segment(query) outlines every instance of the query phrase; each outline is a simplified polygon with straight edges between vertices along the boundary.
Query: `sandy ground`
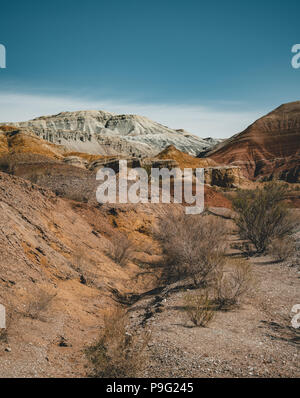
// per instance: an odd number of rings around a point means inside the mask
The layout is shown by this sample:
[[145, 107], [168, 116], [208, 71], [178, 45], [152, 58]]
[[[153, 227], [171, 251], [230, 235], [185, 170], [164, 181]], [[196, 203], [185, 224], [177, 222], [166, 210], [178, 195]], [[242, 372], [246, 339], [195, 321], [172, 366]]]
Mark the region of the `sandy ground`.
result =
[[246, 296], [240, 308], [226, 312], [217, 312], [216, 316], [208, 327], [193, 327], [182, 308], [184, 292], [173, 293], [162, 297], [150, 298], [137, 303], [130, 311], [131, 322], [135, 326], [148, 317], [151, 310], [152, 316], [145, 322], [152, 332], [152, 338], [148, 348], [150, 363], [146, 368], [143, 376], [158, 377], [300, 377], [299, 359], [300, 337], [299, 329], [294, 329], [291, 325], [291, 310], [294, 305], [300, 303], [300, 274], [296, 267], [290, 267], [286, 264], [281, 265], [272, 263], [268, 257], [258, 259], [252, 259], [254, 273], [257, 280], [257, 285], [253, 294]]

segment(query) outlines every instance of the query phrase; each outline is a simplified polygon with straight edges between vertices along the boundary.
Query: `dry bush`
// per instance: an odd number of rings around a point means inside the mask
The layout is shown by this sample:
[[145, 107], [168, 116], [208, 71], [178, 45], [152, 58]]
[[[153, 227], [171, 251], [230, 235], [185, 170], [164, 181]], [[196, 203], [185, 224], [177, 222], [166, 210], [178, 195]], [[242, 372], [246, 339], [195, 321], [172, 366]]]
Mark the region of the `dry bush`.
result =
[[98, 340], [91, 346], [86, 349], [86, 354], [90, 364], [91, 372], [90, 376], [100, 378], [118, 378], [137, 377], [138, 373], [142, 371], [145, 365], [145, 350], [150, 338], [150, 333], [146, 332], [139, 334], [134, 334], [127, 332], [126, 328], [127, 324], [127, 317], [121, 309], [116, 309], [108, 313], [104, 318], [104, 327]]
[[111, 237], [106, 251], [109, 257], [110, 257], [117, 263], [121, 266], [126, 266], [129, 261], [133, 258], [133, 243], [126, 235], [119, 233], [114, 233]]
[[207, 292], [203, 293], [190, 294], [190, 293], [186, 294], [184, 298], [186, 315], [187, 314], [190, 321], [192, 321], [195, 326], [199, 326], [203, 327], [207, 326], [210, 321], [214, 318], [215, 312], [213, 301], [209, 297]]
[[250, 257], [255, 253], [255, 249], [254, 245], [250, 242], [244, 241], [245, 242], [240, 242], [231, 244], [231, 248], [241, 251], [246, 257]]
[[268, 253], [278, 261], [284, 261], [293, 258], [296, 254], [297, 250], [296, 245], [294, 240], [290, 238], [286, 238], [278, 239], [280, 238], [276, 239], [273, 239], [270, 244], [268, 248]]
[[242, 259], [238, 259], [240, 260], [232, 261], [231, 269], [225, 270], [221, 268], [217, 270], [215, 281], [214, 279], [213, 289], [215, 298], [215, 302], [219, 310], [220, 309], [229, 309], [239, 305], [242, 299], [247, 293], [252, 291], [254, 287], [255, 282], [252, 270], [251, 264], [246, 261]]
[[84, 258], [85, 257], [84, 252], [82, 249], [79, 249], [75, 251], [73, 258], [73, 264], [74, 270], [78, 272], [78, 273], [82, 273], [83, 272]]
[[151, 255], [152, 255], [155, 249], [152, 242], [149, 242], [145, 240], [138, 242], [135, 248], [135, 251], [139, 253], [145, 253]]
[[27, 305], [25, 315], [33, 319], [44, 320], [43, 315], [48, 309], [52, 301], [56, 295], [57, 294], [50, 293], [44, 290], [40, 290], [35, 294], [33, 295], [31, 299]]
[[241, 239], [250, 241], [255, 246], [257, 253], [264, 253], [273, 238], [283, 238], [290, 235], [294, 232], [296, 227], [299, 222], [292, 215], [284, 203], [288, 192], [285, 184], [272, 182], [267, 184], [262, 188], [258, 188], [254, 190], [249, 190], [239, 191], [236, 197], [233, 201], [233, 206], [238, 215], [235, 219], [236, 224], [238, 227]]
[[223, 220], [208, 216], [188, 215], [183, 213], [177, 214], [171, 213], [167, 213], [161, 217], [154, 232], [155, 237], [161, 245], [165, 258], [164, 271], [163, 276], [167, 283], [168, 283], [191, 277], [196, 287], [209, 283], [216, 269], [221, 266], [224, 260], [226, 232], [227, 234], [226, 224]]

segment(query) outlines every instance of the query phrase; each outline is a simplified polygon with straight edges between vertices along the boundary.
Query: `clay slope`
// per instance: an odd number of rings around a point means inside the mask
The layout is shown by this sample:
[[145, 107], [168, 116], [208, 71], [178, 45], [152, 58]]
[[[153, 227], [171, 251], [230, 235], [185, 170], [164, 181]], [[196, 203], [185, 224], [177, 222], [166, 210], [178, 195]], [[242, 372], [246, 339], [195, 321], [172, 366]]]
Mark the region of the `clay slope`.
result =
[[[115, 305], [112, 294], [113, 289], [121, 293], [145, 291], [152, 288], [152, 277], [147, 275], [136, 278], [141, 269], [131, 261], [125, 268], [111, 260], [107, 253], [107, 244], [114, 234], [123, 230], [122, 221], [116, 210], [113, 216], [98, 208], [58, 198], [51, 192], [22, 179], [0, 172], [0, 303], [7, 308], [7, 338], [0, 338], [0, 377], [53, 377], [82, 376], [86, 375], [84, 356], [82, 349], [96, 337], [101, 325], [103, 312]], [[143, 261], [151, 262], [152, 254], [143, 254], [143, 250], [139, 249], [139, 243], [145, 244], [149, 238], [137, 230], [150, 223], [153, 217], [150, 208], [145, 215], [142, 209], [127, 209], [126, 231], [135, 242], [135, 247]], [[44, 307], [39, 304], [48, 295], [52, 298]], [[12, 351], [6, 352], [6, 346]], [[152, 253], [156, 253], [153, 246]]]
[[0, 156], [11, 154], [19, 154], [32, 153], [41, 155], [46, 156], [53, 159], [62, 159], [63, 148], [59, 147], [44, 140], [38, 137], [28, 129], [15, 127], [16, 126], [0, 126]]
[[177, 149], [174, 145], [170, 145], [161, 152], [155, 157], [158, 159], [165, 160], [170, 159], [175, 160], [178, 164], [180, 168], [200, 168], [217, 166], [216, 162], [208, 158], [201, 159], [197, 158], [196, 158]]
[[155, 155], [168, 145], [173, 144], [182, 151], [196, 155], [213, 147], [219, 140], [209, 139], [211, 138], [202, 139], [183, 130], [175, 130], [150, 120], [146, 117], [135, 115], [116, 115], [112, 113], [101, 111], [79, 111], [77, 112], [64, 112], [56, 115], [40, 117], [26, 122], [15, 123], [19, 126], [31, 129], [38, 136], [56, 144], [64, 145], [69, 151], [84, 152], [92, 154], [111, 155], [130, 155], [134, 156], [141, 155], [146, 156], [151, 156]]
[[285, 180], [292, 183], [300, 181], [300, 101], [282, 105], [265, 116], [259, 119], [251, 125], [244, 131], [221, 144], [214, 150], [206, 155], [221, 164], [232, 164], [240, 166], [243, 170], [246, 177], [253, 179], [262, 178], [269, 179], [274, 177]]
[[[71, 377], [86, 376], [85, 361], [83, 349], [96, 338], [102, 325], [104, 312], [116, 305], [115, 291], [120, 295], [134, 292], [136, 294], [150, 290], [156, 286], [157, 281], [151, 272], [142, 272], [139, 264], [150, 265], [158, 261], [160, 252], [151, 236], [153, 224], [166, 205], [126, 205], [97, 207], [59, 198], [49, 190], [40, 187], [20, 178], [0, 172], [0, 301], [7, 309], [7, 336], [0, 339], [0, 377]], [[134, 243], [134, 257], [125, 267], [121, 267], [108, 256], [107, 249], [112, 236], [124, 232]], [[211, 191], [209, 195], [215, 205], [221, 205]]]

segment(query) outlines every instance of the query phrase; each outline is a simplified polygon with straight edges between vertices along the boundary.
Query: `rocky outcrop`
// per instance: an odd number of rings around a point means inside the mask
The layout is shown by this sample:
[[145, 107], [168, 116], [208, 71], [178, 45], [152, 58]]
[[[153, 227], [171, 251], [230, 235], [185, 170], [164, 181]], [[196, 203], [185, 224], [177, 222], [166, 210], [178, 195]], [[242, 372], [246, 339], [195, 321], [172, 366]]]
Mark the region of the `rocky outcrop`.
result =
[[291, 183], [300, 182], [300, 101], [282, 105], [267, 115], [258, 120], [241, 133], [236, 135], [220, 144], [206, 155], [220, 164], [229, 165], [229, 164], [236, 165], [242, 168], [245, 176], [253, 180], [279, 178]]
[[153, 159], [146, 159], [142, 161], [142, 165], [147, 168], [148, 167], [162, 169], [162, 168], [166, 168], [170, 170], [174, 168], [178, 168], [179, 166], [178, 162], [176, 160], [172, 159], [161, 159], [155, 158]]
[[112, 169], [113, 170], [117, 173], [119, 172], [119, 163], [121, 159], [126, 160], [128, 169], [129, 168], [138, 168], [142, 167], [141, 160], [137, 158], [131, 158], [127, 159], [119, 157], [112, 159], [108, 159], [98, 160], [90, 164], [89, 169], [93, 171], [98, 170], [103, 167]]
[[247, 182], [246, 178], [243, 175], [242, 171], [240, 167], [234, 166], [220, 166], [218, 167], [210, 167], [204, 169], [204, 175], [205, 183], [214, 186], [218, 186], [224, 188], [235, 188], [239, 187], [243, 185]]
[[235, 188], [247, 184], [247, 180], [244, 176], [239, 166], [220, 166], [213, 160], [209, 158], [200, 159], [184, 153], [180, 151], [171, 144], [156, 157], [162, 161], [171, 162], [167, 159], [173, 159], [174, 163], [173, 167], [180, 167], [181, 169], [188, 168], [204, 168], [204, 178], [205, 184], [227, 188]]
[[[172, 144], [182, 151], [194, 155], [211, 148], [217, 141], [209, 139], [202, 139], [183, 130], [174, 130], [160, 124], [152, 121], [145, 117], [134, 115], [116, 115], [112, 113], [101, 111], [79, 111], [77, 112], [65, 112], [51, 116], [45, 116], [26, 122], [15, 123], [15, 125], [28, 128], [32, 131], [39, 137], [52, 143], [65, 146], [70, 151], [86, 152], [91, 154], [139, 156], [151, 156], [155, 155], [168, 145]], [[10, 125], [6, 122], [6, 126]]]
[[83, 168], [87, 168], [88, 166], [88, 161], [81, 158], [82, 157], [76, 156], [67, 156], [64, 158], [64, 162], [67, 164], [78, 167]]

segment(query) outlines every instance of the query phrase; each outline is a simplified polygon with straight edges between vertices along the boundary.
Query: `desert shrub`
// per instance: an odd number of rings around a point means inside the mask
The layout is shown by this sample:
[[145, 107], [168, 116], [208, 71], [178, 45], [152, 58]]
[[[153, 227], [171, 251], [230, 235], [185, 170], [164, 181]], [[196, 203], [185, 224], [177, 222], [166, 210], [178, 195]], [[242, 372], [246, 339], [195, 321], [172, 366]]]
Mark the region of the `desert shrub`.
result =
[[171, 213], [167, 213], [161, 217], [154, 232], [154, 235], [161, 245], [165, 259], [163, 276], [167, 283], [180, 280], [187, 278], [192, 278], [195, 286], [198, 287], [209, 282], [216, 268], [221, 265], [224, 260], [226, 228], [225, 221], [209, 216], [201, 216], [187, 215], [183, 213], [177, 214]]
[[282, 261], [287, 260], [295, 256], [297, 250], [296, 247], [295, 241], [291, 238], [278, 238], [272, 240], [268, 248], [268, 253], [278, 261]]
[[216, 276], [214, 280], [213, 286], [215, 301], [218, 309], [229, 309], [233, 307], [238, 306], [241, 302], [242, 298], [249, 292], [253, 289], [254, 285], [254, 279], [252, 271], [251, 266], [248, 262], [242, 259], [238, 259], [240, 260], [233, 261], [231, 265], [231, 269], [227, 270], [221, 268], [220, 267], [216, 273]]
[[126, 266], [129, 261], [133, 258], [133, 243], [125, 234], [119, 233], [115, 233], [111, 236], [107, 247], [106, 252], [110, 258], [121, 266]]
[[245, 256], [249, 257], [253, 255], [254, 252], [255, 254], [255, 248], [251, 242], [247, 241], [243, 241], [243, 242], [234, 243], [230, 246], [234, 249], [236, 249], [242, 252]]
[[97, 341], [91, 346], [86, 349], [85, 352], [90, 364], [90, 376], [101, 378], [116, 378], [137, 377], [138, 373], [142, 371], [145, 364], [145, 351], [151, 335], [147, 332], [136, 334], [127, 332], [127, 317], [121, 309], [116, 309], [111, 312], [106, 314], [104, 318], [104, 327]]
[[27, 305], [25, 315], [33, 319], [35, 319], [44, 320], [43, 315], [44, 312], [46, 312], [50, 305], [56, 294], [50, 293], [44, 290], [40, 290], [34, 294], [31, 299]]
[[83, 271], [84, 257], [85, 259], [84, 251], [80, 248], [78, 248], [74, 253], [73, 257], [73, 261], [72, 262], [74, 270], [75, 270], [80, 273], [84, 272]]
[[296, 222], [287, 208], [283, 201], [286, 197], [287, 193], [287, 188], [285, 184], [273, 182], [267, 184], [262, 188], [258, 188], [253, 190], [238, 191], [236, 197], [233, 201], [233, 205], [234, 209], [238, 214], [235, 220], [241, 239], [249, 240], [255, 247], [257, 253], [264, 253], [273, 238], [283, 238], [294, 233]]
[[207, 326], [209, 322], [214, 318], [215, 312], [213, 302], [209, 297], [207, 292], [203, 293], [198, 292], [194, 294], [187, 293], [184, 298], [185, 307], [185, 311], [189, 319], [195, 326], [199, 326], [203, 327]]

